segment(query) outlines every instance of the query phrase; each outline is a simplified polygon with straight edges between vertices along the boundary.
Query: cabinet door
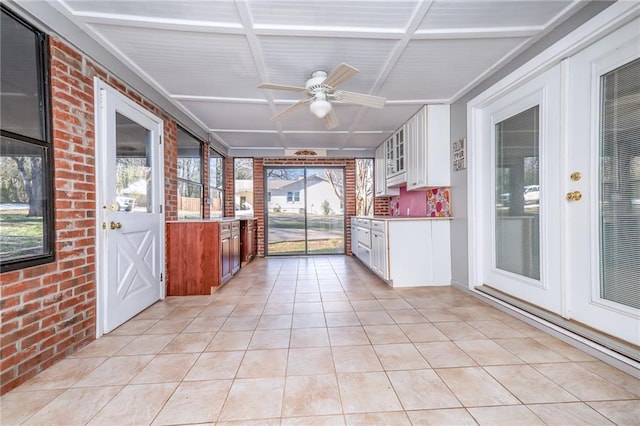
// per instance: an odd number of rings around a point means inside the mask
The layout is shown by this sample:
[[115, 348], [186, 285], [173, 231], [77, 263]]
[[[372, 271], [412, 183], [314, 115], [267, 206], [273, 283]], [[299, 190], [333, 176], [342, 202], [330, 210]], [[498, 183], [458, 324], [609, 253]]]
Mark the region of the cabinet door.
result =
[[386, 242], [386, 234], [379, 232], [373, 232], [372, 235], [371, 264], [371, 268], [378, 274], [385, 279], [387, 279], [387, 265]]
[[424, 189], [426, 185], [427, 142], [426, 135], [426, 119], [427, 109], [424, 107], [407, 123], [411, 130], [407, 132], [407, 154], [409, 162], [407, 172], [407, 190]]
[[400, 173], [405, 171], [405, 136], [404, 125], [394, 134], [396, 151], [394, 156], [395, 164], [394, 173]]
[[234, 274], [240, 269], [241, 258], [240, 247], [240, 234], [238, 233], [231, 236], [231, 273]]
[[388, 165], [387, 154], [387, 143], [385, 142], [378, 146], [375, 152], [375, 196], [379, 197], [384, 196], [399, 195], [399, 188], [391, 188], [387, 187], [387, 169]]
[[386, 157], [385, 142], [376, 148], [375, 153], [375, 196], [384, 196], [386, 187]]
[[221, 282], [226, 282], [232, 276], [231, 249], [231, 239], [230, 235], [221, 237], [220, 243], [220, 251], [221, 273]]

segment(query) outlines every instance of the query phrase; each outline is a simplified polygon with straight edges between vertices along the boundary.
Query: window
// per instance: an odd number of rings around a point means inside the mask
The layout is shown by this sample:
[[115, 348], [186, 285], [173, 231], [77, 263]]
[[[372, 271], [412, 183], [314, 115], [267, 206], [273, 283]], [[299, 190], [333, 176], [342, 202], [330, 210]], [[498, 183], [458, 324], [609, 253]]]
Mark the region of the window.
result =
[[235, 216], [249, 216], [253, 217], [254, 213], [253, 204], [253, 158], [234, 158], [234, 165], [235, 211]]
[[3, 7], [1, 11], [0, 64], [0, 133], [0, 268], [2, 272], [50, 262], [54, 259], [54, 240], [50, 121], [47, 40], [45, 34], [32, 27]]
[[272, 200], [271, 197], [272, 195], [270, 191], [267, 193], [268, 201], [269, 202], [273, 201]]
[[374, 205], [373, 188], [374, 177], [373, 170], [373, 159], [356, 159], [355, 162], [356, 184], [356, 216], [369, 216], [373, 214], [373, 203]]
[[202, 163], [203, 143], [181, 128], [178, 128], [177, 136], [178, 154], [178, 163], [177, 167], [178, 181], [178, 219], [187, 219], [202, 218], [203, 204]]
[[287, 202], [299, 202], [300, 200], [300, 192], [298, 191], [294, 191], [296, 192], [287, 192]]
[[209, 194], [210, 216], [211, 218], [215, 218], [224, 216], [224, 207], [223, 203], [224, 197], [224, 158], [213, 149], [209, 147]]

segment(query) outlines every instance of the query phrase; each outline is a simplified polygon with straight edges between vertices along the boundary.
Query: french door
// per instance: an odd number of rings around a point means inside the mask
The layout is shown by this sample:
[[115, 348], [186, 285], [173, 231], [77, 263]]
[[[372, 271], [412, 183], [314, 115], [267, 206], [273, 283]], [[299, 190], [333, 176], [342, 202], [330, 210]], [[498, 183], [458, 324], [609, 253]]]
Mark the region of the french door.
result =
[[560, 115], [560, 66], [558, 65], [491, 104], [482, 111], [482, 138], [492, 146], [485, 154], [484, 179], [487, 183], [486, 188], [490, 189], [481, 200], [483, 211], [489, 213], [484, 216], [483, 252], [487, 254], [483, 259], [484, 283], [503, 292], [553, 312], [561, 313], [560, 256], [560, 225], [558, 221], [561, 195], [557, 182], [559, 178], [560, 138], [560, 124], [557, 119]]
[[581, 195], [566, 203], [567, 225], [567, 261], [570, 266], [566, 277], [569, 287], [569, 314], [572, 318], [636, 345], [640, 344], [640, 19], [636, 19], [568, 60], [568, 125], [571, 130], [568, 134], [567, 169], [570, 176], [566, 177], [567, 193]]
[[345, 254], [344, 172], [344, 168], [332, 167], [265, 167], [266, 196], [266, 255], [272, 255]]
[[164, 265], [163, 161], [161, 139], [163, 128], [163, 121], [100, 80], [96, 79], [96, 100], [98, 104], [96, 122], [96, 158], [98, 222], [98, 249], [97, 258], [98, 280], [98, 335], [111, 331], [164, 296], [162, 280]]
[[474, 207], [481, 219], [474, 233], [475, 247], [471, 248], [478, 272], [471, 284], [489, 286], [511, 297], [635, 345], [640, 345], [640, 31], [640, 18], [626, 25], [526, 82], [491, 98], [472, 113], [474, 134], [483, 146], [476, 155], [479, 165], [472, 177]]

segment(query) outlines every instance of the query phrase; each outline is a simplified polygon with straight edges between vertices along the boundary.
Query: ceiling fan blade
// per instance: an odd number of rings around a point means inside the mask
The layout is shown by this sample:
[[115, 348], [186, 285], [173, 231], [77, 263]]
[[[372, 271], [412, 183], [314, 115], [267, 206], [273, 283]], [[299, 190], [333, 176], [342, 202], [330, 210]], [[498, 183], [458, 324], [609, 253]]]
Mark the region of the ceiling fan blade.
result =
[[342, 63], [336, 67], [336, 69], [331, 72], [323, 82], [326, 85], [335, 88], [342, 83], [356, 75], [359, 71], [355, 68], [345, 63]]
[[258, 88], [264, 89], [279, 90], [294, 91], [299, 92], [303, 92], [307, 89], [304, 87], [294, 86], [282, 85], [267, 83], [263, 83], [258, 86]]
[[334, 109], [332, 108], [327, 114], [324, 118], [324, 122], [326, 126], [326, 128], [330, 130], [335, 128], [339, 125], [339, 121], [336, 114]]
[[386, 102], [386, 98], [377, 96], [353, 92], [343, 91], [334, 91], [334, 96], [337, 100], [348, 103], [360, 105], [368, 107], [378, 108], [382, 108]]
[[305, 105], [304, 104], [306, 100], [300, 100], [295, 103], [284, 109], [273, 116], [271, 118], [272, 121], [280, 120], [288, 116], [289, 115], [299, 107], [303, 105]]

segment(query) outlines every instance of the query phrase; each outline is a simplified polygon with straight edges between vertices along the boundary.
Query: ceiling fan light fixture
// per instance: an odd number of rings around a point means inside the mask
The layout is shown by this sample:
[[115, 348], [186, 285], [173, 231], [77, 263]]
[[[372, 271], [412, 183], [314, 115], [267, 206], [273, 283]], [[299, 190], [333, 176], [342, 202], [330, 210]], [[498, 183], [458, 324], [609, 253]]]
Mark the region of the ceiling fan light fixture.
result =
[[312, 101], [309, 107], [310, 111], [317, 117], [322, 119], [331, 111], [332, 107], [331, 103], [323, 99]]

